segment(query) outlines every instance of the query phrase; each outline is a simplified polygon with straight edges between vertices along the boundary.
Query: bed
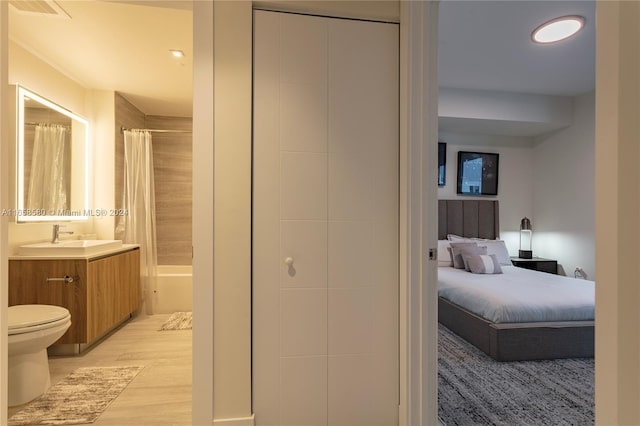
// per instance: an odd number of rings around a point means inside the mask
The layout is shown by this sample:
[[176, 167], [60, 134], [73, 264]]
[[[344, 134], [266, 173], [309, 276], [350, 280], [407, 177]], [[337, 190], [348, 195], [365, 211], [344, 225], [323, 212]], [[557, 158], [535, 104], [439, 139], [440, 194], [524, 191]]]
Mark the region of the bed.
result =
[[[589, 304], [589, 291], [593, 301], [593, 284], [580, 280], [503, 265], [503, 274], [482, 276], [449, 267], [439, 267], [439, 322], [496, 360], [505, 361], [594, 357], [594, 306]], [[446, 240], [449, 234], [470, 238], [495, 239], [499, 237], [499, 211], [498, 200], [439, 200], [439, 240]], [[510, 311], [506, 307], [513, 304], [522, 305], [522, 300], [532, 300], [537, 314], [518, 311], [499, 316], [494, 312], [482, 308], [489, 305], [490, 298], [498, 306], [497, 311]], [[560, 291], [559, 295], [548, 298], [552, 291]], [[564, 302], [570, 299], [578, 299], [573, 305]], [[523, 280], [533, 280], [532, 285], [524, 284]], [[480, 290], [480, 283], [484, 286], [485, 290]], [[463, 284], [455, 284], [457, 280]]]

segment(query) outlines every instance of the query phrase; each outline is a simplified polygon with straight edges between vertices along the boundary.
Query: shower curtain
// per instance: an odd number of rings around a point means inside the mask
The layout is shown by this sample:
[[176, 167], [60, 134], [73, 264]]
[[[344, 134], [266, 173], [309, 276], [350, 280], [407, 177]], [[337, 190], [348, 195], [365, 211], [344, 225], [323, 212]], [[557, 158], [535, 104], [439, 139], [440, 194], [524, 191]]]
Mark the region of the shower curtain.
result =
[[122, 209], [126, 209], [127, 214], [120, 217], [116, 230], [116, 237], [126, 243], [140, 244], [141, 291], [143, 304], [140, 312], [153, 313], [153, 295], [156, 290], [157, 258], [156, 224], [152, 141], [151, 134], [147, 131], [128, 131], [124, 132], [124, 184]]
[[44, 209], [50, 214], [51, 209], [58, 215], [58, 210], [69, 209], [68, 199], [69, 195], [69, 148], [68, 138], [69, 132], [65, 126], [51, 124], [38, 124], [35, 128], [35, 135], [31, 160], [27, 198], [25, 205], [27, 209], [35, 210]]

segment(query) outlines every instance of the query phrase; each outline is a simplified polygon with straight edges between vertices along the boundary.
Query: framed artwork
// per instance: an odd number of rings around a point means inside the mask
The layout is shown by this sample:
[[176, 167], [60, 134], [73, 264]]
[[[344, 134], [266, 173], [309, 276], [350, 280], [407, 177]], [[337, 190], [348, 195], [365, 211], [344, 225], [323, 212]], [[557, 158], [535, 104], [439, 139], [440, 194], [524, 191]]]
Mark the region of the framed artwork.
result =
[[446, 180], [446, 143], [442, 142], [438, 142], [438, 186], [441, 187], [445, 186]]
[[489, 153], [458, 151], [458, 158], [457, 181], [457, 193], [463, 195], [497, 195], [498, 191], [498, 175], [499, 153]]

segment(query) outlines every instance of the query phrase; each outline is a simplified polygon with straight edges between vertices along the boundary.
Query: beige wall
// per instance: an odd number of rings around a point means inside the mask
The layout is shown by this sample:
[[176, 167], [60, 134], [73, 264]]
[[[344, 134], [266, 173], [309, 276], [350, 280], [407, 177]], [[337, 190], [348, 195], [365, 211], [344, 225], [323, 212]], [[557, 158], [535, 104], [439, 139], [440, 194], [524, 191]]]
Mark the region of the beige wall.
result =
[[[90, 90], [88, 96], [91, 107], [92, 127], [91, 131], [93, 143], [92, 152], [93, 161], [91, 187], [98, 190], [93, 191], [93, 201], [91, 205], [95, 209], [115, 209], [114, 194], [114, 157], [116, 132], [114, 131], [115, 113], [114, 92], [109, 90]], [[94, 231], [99, 239], [114, 239], [114, 216], [101, 216], [94, 218]]]
[[9, 42], [9, 84], [19, 84], [48, 99], [63, 106], [77, 114], [82, 116], [86, 115], [86, 107], [85, 100], [86, 92], [85, 88], [15, 43]]
[[638, 307], [640, 300], [640, 249], [638, 244], [640, 208], [640, 128], [637, 123], [640, 109], [640, 49], [640, 27], [636, 24], [640, 18], [640, 2], [613, 2], [603, 1], [597, 3], [596, 124], [596, 283], [596, 425], [640, 425], [640, 311]]
[[214, 419], [222, 419], [247, 417], [251, 415], [251, 210], [251, 100], [252, 70], [252, 15], [251, 2], [214, 2], [215, 82], [215, 108], [214, 223], [214, 382]]

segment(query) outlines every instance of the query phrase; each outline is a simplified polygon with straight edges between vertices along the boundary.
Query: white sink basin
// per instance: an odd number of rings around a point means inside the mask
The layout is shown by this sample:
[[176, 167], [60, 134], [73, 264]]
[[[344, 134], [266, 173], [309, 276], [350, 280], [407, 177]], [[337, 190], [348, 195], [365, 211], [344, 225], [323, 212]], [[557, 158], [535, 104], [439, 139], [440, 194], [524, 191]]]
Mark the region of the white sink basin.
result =
[[121, 240], [63, 240], [58, 243], [44, 242], [19, 246], [18, 251], [19, 255], [34, 256], [63, 256], [88, 255], [97, 254], [119, 248], [123, 245]]

